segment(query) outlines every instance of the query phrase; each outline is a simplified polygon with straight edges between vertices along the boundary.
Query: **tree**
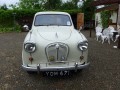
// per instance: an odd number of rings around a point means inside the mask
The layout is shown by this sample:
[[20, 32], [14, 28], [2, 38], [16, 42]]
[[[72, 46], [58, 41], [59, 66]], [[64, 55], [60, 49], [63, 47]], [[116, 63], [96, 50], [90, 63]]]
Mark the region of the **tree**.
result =
[[18, 9], [19, 9], [18, 4], [17, 6], [18, 3], [14, 4], [9, 5], [9, 8], [10, 6], [13, 10]]
[[[78, 2], [82, 1], [80, 0], [66, 0], [68, 1], [63, 3], [63, 0], [20, 0], [20, 3], [18, 5], [20, 9], [34, 9], [49, 10], [62, 10], [60, 9], [65, 10], [65, 9], [68, 10], [79, 9], [78, 4]], [[12, 7], [14, 8], [13, 4]]]
[[91, 6], [91, 2], [95, 1], [93, 0], [84, 0], [82, 8], [82, 12], [83, 12], [85, 17], [85, 21], [88, 20], [92, 20], [92, 19], [94, 15], [95, 7], [93, 6]]
[[56, 10], [60, 9], [62, 4], [62, 0], [44, 0], [46, 1], [44, 5], [44, 9], [47, 10]]
[[64, 10], [72, 10], [76, 8], [76, 7], [72, 2], [68, 1], [64, 3], [63, 2], [61, 9]]
[[78, 4], [79, 0], [70, 0], [66, 2], [62, 4], [62, 5], [61, 9], [64, 10], [71, 10], [78, 9]]
[[79, 0], [72, 0], [72, 2], [77, 10], [78, 7], [78, 4]]
[[42, 3], [46, 0], [20, 0], [20, 3], [18, 5], [20, 9], [42, 9]]
[[36, 9], [47, 10], [51, 10], [60, 9], [62, 2], [62, 0], [20, 0], [19, 7], [21, 9]]
[[4, 5], [0, 7], [1, 9], [6, 10], [8, 9], [6, 4], [4, 4]]

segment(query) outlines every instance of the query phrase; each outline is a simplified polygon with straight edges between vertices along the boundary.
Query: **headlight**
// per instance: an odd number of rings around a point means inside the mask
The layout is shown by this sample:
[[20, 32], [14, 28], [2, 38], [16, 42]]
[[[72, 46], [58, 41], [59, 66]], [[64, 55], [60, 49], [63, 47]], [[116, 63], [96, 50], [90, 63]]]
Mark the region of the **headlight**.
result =
[[82, 51], [86, 51], [88, 48], [88, 42], [86, 41], [82, 41], [84, 42], [80, 42], [78, 45], [78, 48]]
[[29, 53], [33, 53], [36, 49], [36, 47], [35, 43], [25, 43], [24, 46], [25, 51]]

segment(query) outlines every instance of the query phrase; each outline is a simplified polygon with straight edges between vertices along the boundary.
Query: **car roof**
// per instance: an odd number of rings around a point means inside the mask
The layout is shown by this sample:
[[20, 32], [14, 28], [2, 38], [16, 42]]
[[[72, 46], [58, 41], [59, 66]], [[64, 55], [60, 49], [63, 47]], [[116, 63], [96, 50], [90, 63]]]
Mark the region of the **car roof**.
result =
[[52, 11], [45, 11], [43, 12], [38, 12], [34, 15], [43, 14], [59, 14], [70, 15], [68, 13], [64, 12]]

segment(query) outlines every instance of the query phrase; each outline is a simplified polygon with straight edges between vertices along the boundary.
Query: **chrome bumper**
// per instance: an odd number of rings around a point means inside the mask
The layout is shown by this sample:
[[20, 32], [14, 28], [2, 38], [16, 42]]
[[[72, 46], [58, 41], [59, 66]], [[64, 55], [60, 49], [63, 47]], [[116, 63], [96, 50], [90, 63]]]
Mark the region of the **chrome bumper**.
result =
[[69, 70], [73, 70], [77, 71], [78, 69], [82, 69], [88, 67], [90, 63], [86, 63], [81, 65], [82, 64], [75, 63], [74, 66], [58, 67], [40, 67], [40, 64], [36, 65], [38, 66], [33, 68], [34, 67], [31, 67], [22, 65], [22, 68], [27, 71], [38, 71], [36, 72], [45, 71], [56, 71]]

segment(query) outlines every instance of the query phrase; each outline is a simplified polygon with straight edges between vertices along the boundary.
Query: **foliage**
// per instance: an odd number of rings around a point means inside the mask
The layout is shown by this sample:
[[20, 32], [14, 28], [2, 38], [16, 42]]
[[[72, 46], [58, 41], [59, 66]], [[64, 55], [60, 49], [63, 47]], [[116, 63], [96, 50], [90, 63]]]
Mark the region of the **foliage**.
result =
[[71, 2], [67, 1], [65, 4], [64, 2], [61, 8], [63, 10], [67, 10], [65, 9], [71, 10], [76, 8], [76, 6]]
[[78, 4], [79, 0], [70, 0], [66, 2], [62, 4], [61, 10], [62, 9], [63, 10], [70, 10], [79, 9], [78, 6]]
[[102, 24], [103, 28], [107, 28], [108, 26], [109, 20], [111, 13], [110, 11], [103, 11], [101, 12], [101, 16]]
[[20, 25], [16, 25], [15, 28], [11, 27], [0, 27], [0, 33], [9, 32], [21, 32], [21, 28]]
[[[34, 9], [31, 10], [25, 9], [23, 10], [0, 10], [0, 32], [6, 32], [4, 31], [8, 32], [15, 31], [13, 30], [14, 24], [14, 22], [19, 20], [21, 20], [21, 18], [26, 17], [34, 18], [33, 17], [36, 12], [39, 12], [43, 10], [37, 10], [39, 9], [33, 10]], [[62, 10], [60, 11], [67, 12], [72, 15], [72, 14], [76, 14], [82, 11], [78, 10]], [[20, 31], [20, 26], [19, 25], [15, 25], [18, 27], [15, 27], [19, 29], [14, 29]], [[15, 17], [15, 21], [14, 20]]]
[[79, 0], [72, 0], [71, 2], [74, 4], [76, 10], [78, 8], [78, 4]]
[[20, 0], [20, 3], [18, 5], [20, 9], [34, 9], [47, 10], [53, 10], [60, 9], [60, 8], [62, 4], [62, 0]]
[[[33, 9], [48, 10], [71, 10], [78, 9], [78, 4], [79, 0], [68, 0], [68, 1], [63, 3], [62, 1], [64, 0], [20, 0], [20, 3], [18, 4], [19, 8], [16, 9]], [[15, 5], [11, 5], [11, 7], [15, 8]]]
[[21, 0], [20, 1], [19, 5], [18, 3], [19, 9], [41, 9], [42, 4], [43, 3], [41, 2], [45, 0]]
[[23, 28], [18, 24], [16, 24], [15, 27], [15, 31], [17, 32], [21, 32], [21, 28]]
[[19, 9], [18, 4], [17, 6], [17, 2], [16, 4], [12, 4], [8, 6], [14, 10]]
[[7, 32], [12, 32], [13, 30], [13, 28], [0, 28], [0, 33]]
[[82, 12], [81, 10], [72, 9], [74, 10], [58, 10], [60, 11], [69, 13], [71, 15], [76, 15], [74, 14], [78, 15], [76, 14]]
[[93, 20], [91, 19], [95, 17], [93, 17], [94, 15], [95, 7], [91, 6], [91, 2], [95, 1], [93, 0], [87, 0], [83, 2], [82, 11], [83, 12], [85, 17], [85, 21], [89, 20]]
[[15, 28], [19, 28], [17, 29], [12, 28], [14, 27], [14, 22], [16, 22], [22, 19], [27, 17], [32, 18], [33, 18], [33, 17], [36, 12], [45, 11], [60, 11], [67, 12], [72, 15], [72, 14], [74, 15], [81, 12], [81, 9], [78, 8], [78, 4], [79, 0], [70, 0], [64, 3], [63, 4], [62, 0], [19, 0], [20, 2], [14, 5], [10, 5], [10, 8], [11, 6], [12, 10], [7, 9], [7, 6], [5, 5], [2, 6], [2, 10], [0, 7], [0, 32], [6, 32], [4, 31], [8, 32], [11, 31], [9, 32], [16, 30], [20, 31], [20, 26], [18, 25], [17, 24]]
[[11, 22], [12, 20], [12, 16], [13, 18], [11, 10], [0, 10], [0, 27], [7, 26], [11, 26], [13, 22]]
[[7, 10], [8, 9], [6, 4], [2, 4], [4, 5], [0, 7], [0, 9], [5, 10]]
[[[15, 20], [17, 20], [22, 17], [28, 16], [29, 17], [34, 16], [35, 13], [39, 11], [40, 10], [0, 10], [0, 25], [1, 25], [4, 27], [9, 27], [13, 26], [14, 22], [14, 12], [15, 14]], [[2, 26], [0, 26], [0, 27], [1, 27]]]
[[45, 0], [44, 4], [43, 5], [44, 10], [56, 10], [60, 9], [62, 4], [62, 0]]

